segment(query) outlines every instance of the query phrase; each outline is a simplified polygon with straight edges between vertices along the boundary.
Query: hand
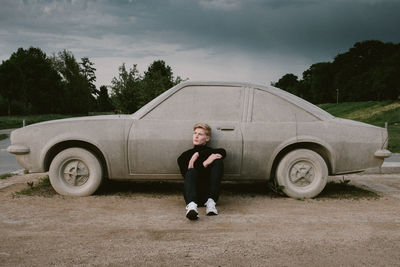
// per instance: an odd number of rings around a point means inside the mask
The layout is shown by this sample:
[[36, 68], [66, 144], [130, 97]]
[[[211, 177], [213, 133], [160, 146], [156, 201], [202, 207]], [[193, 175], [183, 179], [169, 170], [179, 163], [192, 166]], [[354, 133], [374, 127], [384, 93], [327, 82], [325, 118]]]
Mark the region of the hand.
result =
[[193, 154], [189, 162], [188, 166], [189, 170], [190, 168], [194, 168], [194, 162], [198, 159], [199, 155], [199, 153], [197, 152]]
[[210, 165], [213, 161], [217, 159], [221, 159], [222, 157], [222, 155], [217, 153], [218, 154], [211, 154], [203, 163], [203, 165], [205, 168]]

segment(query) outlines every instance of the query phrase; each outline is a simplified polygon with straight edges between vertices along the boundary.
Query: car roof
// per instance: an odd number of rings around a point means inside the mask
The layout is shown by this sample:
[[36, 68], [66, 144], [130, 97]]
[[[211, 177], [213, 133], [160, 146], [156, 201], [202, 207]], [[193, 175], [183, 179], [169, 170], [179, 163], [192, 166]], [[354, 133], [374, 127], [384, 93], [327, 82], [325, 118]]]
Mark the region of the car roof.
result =
[[241, 82], [233, 82], [199, 81], [187, 81], [179, 84], [166, 91], [148, 103], [133, 114], [131, 115], [135, 118], [139, 119], [141, 118], [161, 103], [180, 90], [185, 87], [192, 86], [217, 86], [240, 87], [247, 87], [265, 91], [277, 96], [295, 105], [309, 113], [323, 120], [326, 119], [331, 119], [335, 117], [311, 103], [303, 99], [278, 88], [268, 85], [263, 85], [251, 83]]

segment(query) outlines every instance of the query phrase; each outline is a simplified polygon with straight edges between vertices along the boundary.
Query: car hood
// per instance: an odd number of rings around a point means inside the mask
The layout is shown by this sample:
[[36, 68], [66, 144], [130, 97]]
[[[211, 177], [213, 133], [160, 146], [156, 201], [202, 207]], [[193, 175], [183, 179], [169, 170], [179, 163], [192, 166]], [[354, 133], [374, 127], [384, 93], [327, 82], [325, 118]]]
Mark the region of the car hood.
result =
[[97, 133], [106, 131], [110, 131], [121, 126], [123, 121], [130, 117], [130, 115], [104, 115], [100, 116], [93, 116], [79, 117], [47, 121], [29, 125], [25, 127], [14, 130], [11, 134], [11, 142], [21, 142], [25, 143], [29, 140], [40, 137], [40, 139], [47, 138], [65, 133], [71, 136], [73, 136], [76, 132], [78, 137], [82, 132], [93, 133], [97, 131]]
[[65, 123], [76, 122], [102, 120], [108, 120], [125, 119], [131, 115], [102, 115], [100, 116], [92, 116], [76, 117], [63, 119], [53, 120], [37, 123], [27, 126], [28, 127], [45, 125], [50, 124], [60, 124]]

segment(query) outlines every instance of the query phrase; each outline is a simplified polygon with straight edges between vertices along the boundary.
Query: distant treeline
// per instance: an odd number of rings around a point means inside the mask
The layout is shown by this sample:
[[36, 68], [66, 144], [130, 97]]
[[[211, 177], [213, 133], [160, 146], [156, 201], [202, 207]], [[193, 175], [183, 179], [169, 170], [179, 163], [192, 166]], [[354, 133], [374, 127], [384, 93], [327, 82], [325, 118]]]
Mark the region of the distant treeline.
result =
[[304, 72], [301, 80], [294, 74], [286, 74], [275, 83], [273, 85], [303, 98], [313, 103], [333, 103], [337, 101], [342, 102], [396, 100], [400, 94], [400, 44], [386, 43], [374, 40], [355, 43], [355, 44], [350, 50], [343, 54], [339, 54], [335, 57], [333, 62], [323, 62], [314, 64]]
[[96, 78], [94, 64], [86, 57], [82, 58], [80, 62], [76, 60], [73, 54], [66, 49], [49, 57], [39, 48], [30, 47], [29, 49], [20, 48], [10, 56], [11, 57], [0, 64], [0, 115], [39, 114], [88, 114], [88, 112], [109, 112], [113, 111], [129, 113], [134, 112], [159, 94], [181, 81], [180, 77], [174, 79], [171, 67], [167, 66], [164, 61], [158, 60], [153, 62], [142, 77], [139, 73], [135, 64], [128, 72], [123, 63], [119, 70], [119, 76], [113, 78], [109, 87], [103, 85], [98, 88], [94, 85]]
[[[124, 63], [119, 68], [119, 75], [113, 78], [110, 86], [101, 86], [97, 89], [95, 85], [96, 78], [94, 64], [85, 56], [79, 63], [72, 53], [67, 50], [48, 56], [39, 48], [30, 47], [29, 49], [20, 48], [0, 64], [0, 115], [39, 114], [86, 114], [90, 112], [108, 112], [116, 110], [125, 113], [132, 113], [161, 93], [183, 80], [179, 76], [174, 78], [171, 67], [161, 60], [155, 60], [141, 76], [135, 64], [127, 70]], [[347, 52], [336, 56], [333, 62], [316, 63], [303, 73], [302, 80], [293, 74], [286, 74], [273, 85], [315, 103], [326, 103], [356, 101], [370, 101], [393, 100], [398, 99], [400, 92], [400, 44], [386, 43], [372, 40], [357, 43]]]
[[96, 79], [93, 64], [88, 58], [84, 58], [78, 63], [72, 53], [65, 50], [49, 57], [40, 49], [32, 47], [26, 50], [21, 48], [14, 52], [8, 60], [3, 61], [0, 67], [0, 114], [6, 114], [10, 115], [21, 114], [40, 114], [51, 113], [74, 114], [83, 114], [94, 108], [95, 102], [95, 96], [98, 92], [94, 84]]

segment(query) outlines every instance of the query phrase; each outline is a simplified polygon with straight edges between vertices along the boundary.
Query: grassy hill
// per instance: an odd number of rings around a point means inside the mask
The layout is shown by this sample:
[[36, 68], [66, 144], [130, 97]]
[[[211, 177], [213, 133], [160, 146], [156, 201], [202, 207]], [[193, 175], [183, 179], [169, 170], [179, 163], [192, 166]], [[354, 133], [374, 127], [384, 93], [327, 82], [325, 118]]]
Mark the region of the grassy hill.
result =
[[389, 150], [396, 153], [400, 153], [400, 101], [383, 101], [381, 102], [371, 101], [365, 102], [348, 102], [336, 104], [322, 104], [318, 106], [335, 116], [367, 123], [382, 127], [388, 122], [389, 142]]

